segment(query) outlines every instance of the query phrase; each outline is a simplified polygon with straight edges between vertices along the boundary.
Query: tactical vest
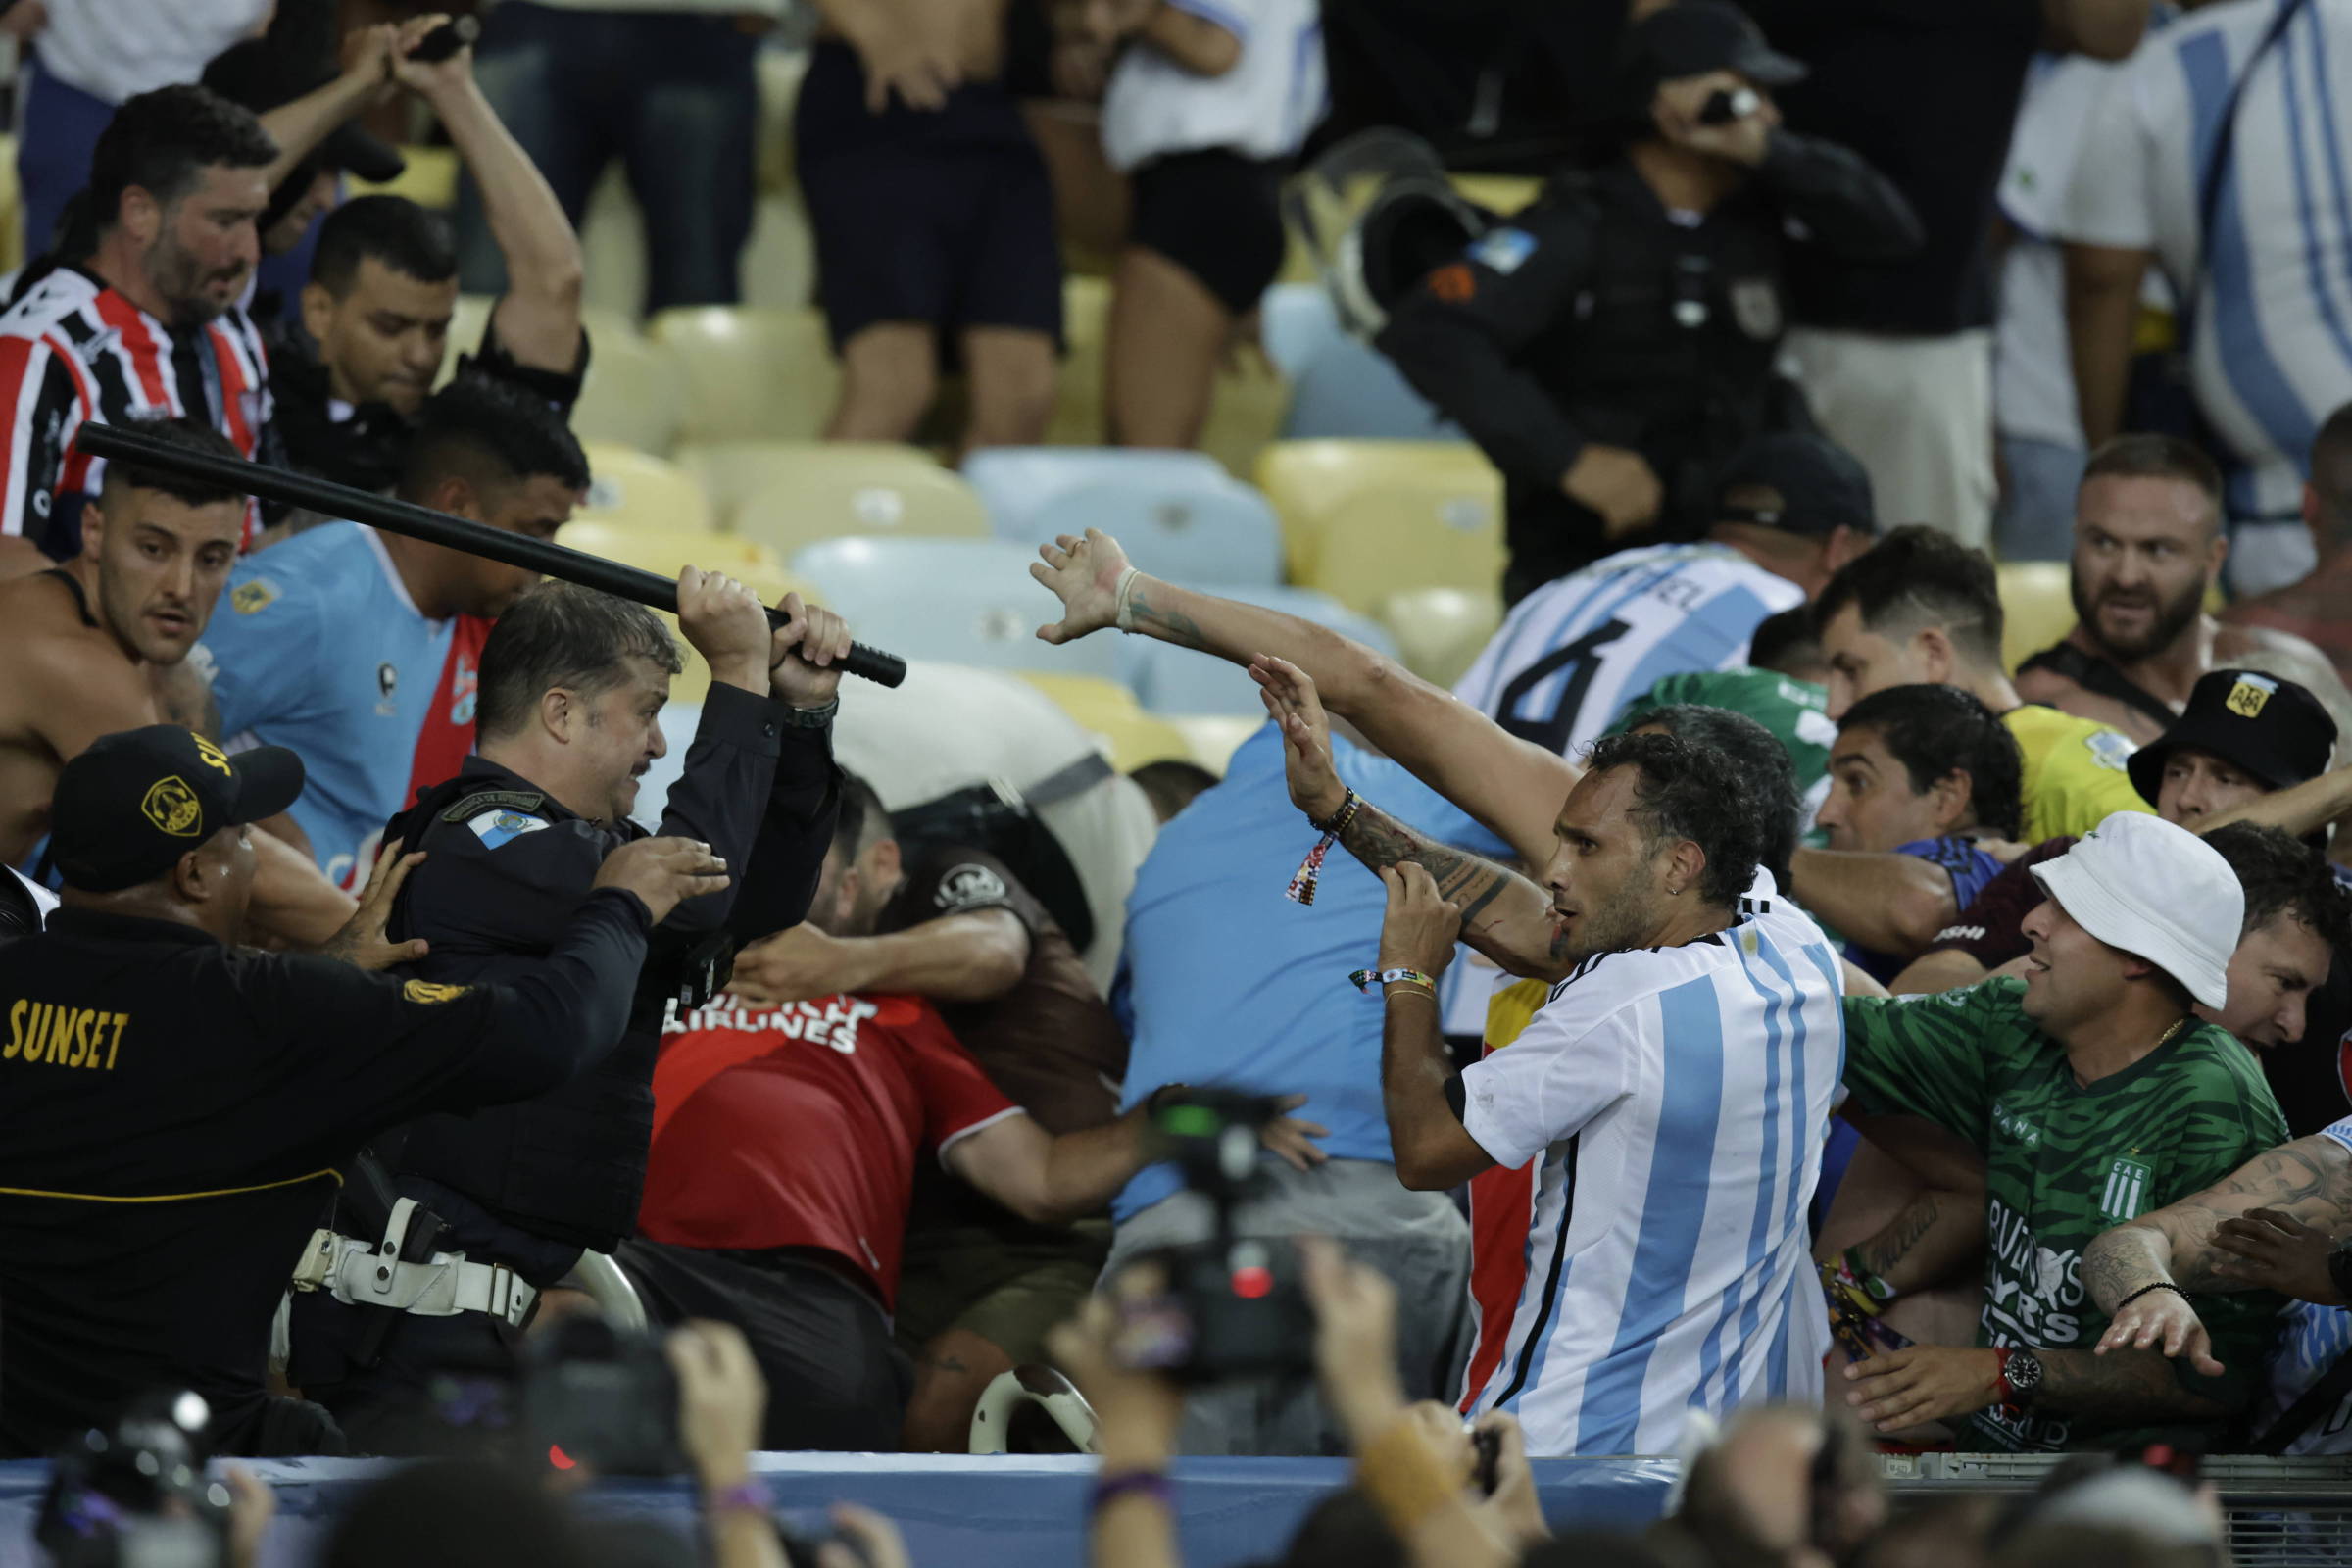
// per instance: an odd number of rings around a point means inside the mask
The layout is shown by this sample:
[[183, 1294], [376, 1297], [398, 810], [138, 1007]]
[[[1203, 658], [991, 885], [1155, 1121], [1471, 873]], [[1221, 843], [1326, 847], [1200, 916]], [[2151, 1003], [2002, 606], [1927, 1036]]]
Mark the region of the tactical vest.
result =
[[[644, 1185], [655, 1104], [651, 1087], [662, 1016], [662, 991], [641, 980], [627, 1034], [612, 1052], [558, 1089], [530, 1101], [476, 1111], [424, 1117], [381, 1140], [376, 1149], [396, 1176], [420, 1176], [470, 1197], [495, 1218], [536, 1237], [607, 1252], [633, 1232]], [[428, 791], [386, 830], [414, 848], [430, 852], [452, 835], [471, 832], [464, 819], [449, 819], [450, 807], [498, 786], [477, 778], [451, 780]], [[410, 924], [405, 889], [389, 923], [394, 941], [437, 935]], [[631, 824], [603, 830], [614, 847], [641, 835]], [[537, 809], [562, 821], [574, 816], [550, 800]], [[429, 954], [416, 968], [426, 979], [440, 978]]]

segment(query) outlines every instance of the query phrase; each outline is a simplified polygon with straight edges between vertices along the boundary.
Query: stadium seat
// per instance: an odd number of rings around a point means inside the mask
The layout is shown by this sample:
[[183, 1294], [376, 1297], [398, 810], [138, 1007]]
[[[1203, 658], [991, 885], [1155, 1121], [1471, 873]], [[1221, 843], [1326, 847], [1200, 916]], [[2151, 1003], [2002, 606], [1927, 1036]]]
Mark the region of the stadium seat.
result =
[[1319, 589], [1357, 610], [1368, 610], [1393, 592], [1432, 586], [1486, 590], [1499, 581], [1504, 562], [1500, 476], [1475, 448], [1461, 443], [1335, 441], [1279, 442], [1262, 457], [1256, 478], [1281, 518], [1291, 580]]
[[2071, 597], [2070, 566], [2067, 562], [2026, 562], [1998, 565], [1997, 580], [2004, 612], [2004, 628], [2001, 655], [2004, 667], [2012, 672], [2024, 659], [2063, 639], [2073, 628], [2077, 619]]
[[24, 266], [25, 242], [21, 189], [17, 165], [17, 141], [13, 135], [0, 135], [0, 271], [14, 271]]
[[1269, 291], [1262, 309], [1262, 334], [1269, 356], [1288, 378], [1290, 395], [1280, 433], [1284, 440], [1330, 438], [1457, 441], [1461, 430], [1413, 390], [1394, 364], [1369, 345], [1346, 333], [1320, 284], [1282, 284]]
[[1499, 216], [1507, 217], [1530, 205], [1542, 191], [1543, 180], [1527, 176], [1466, 173], [1455, 173], [1449, 177], [1454, 189], [1470, 201]]
[[1163, 714], [1164, 721], [1185, 737], [1189, 748], [1189, 760], [1221, 778], [1225, 776], [1234, 752], [1265, 722], [1262, 710], [1258, 716]]
[[820, 315], [812, 309], [763, 309], [744, 307], [685, 307], [662, 312], [649, 324], [648, 336], [674, 353], [686, 388], [680, 439], [698, 442], [752, 439], [813, 440], [821, 434], [837, 397], [840, 378]]
[[[1239, 666], [1151, 638], [1138, 636], [1121, 638], [1117, 646], [1118, 671], [1149, 710], [1162, 714], [1264, 716], [1256, 683]], [[1326, 626], [1394, 657], [1396, 644], [1385, 628], [1326, 595], [1309, 590], [1283, 588], [1255, 589], [1227, 585], [1201, 585], [1204, 589], [1249, 604], [1275, 610]]]
[[1228, 475], [1216, 462], [1200, 453], [1040, 448], [981, 451], [967, 461], [966, 473], [987, 504], [998, 536], [1031, 547], [1096, 526], [1116, 536], [1139, 567], [1155, 575], [1199, 582], [1277, 586], [1281, 579], [1281, 532], [1271, 508], [1253, 488]]
[[1040, 670], [1022, 670], [1021, 677], [1045, 693], [1062, 711], [1107, 744], [1113, 764], [1123, 773], [1149, 762], [1170, 759], [1191, 760], [1193, 750], [1186, 736], [1167, 720], [1143, 710], [1132, 691], [1114, 681]]
[[1430, 682], [1449, 688], [1466, 672], [1501, 624], [1503, 608], [1498, 590], [1491, 587], [1484, 590], [1452, 588], [1415, 588], [1388, 596], [1373, 610], [1374, 618], [1390, 631], [1407, 667]]
[[579, 511], [579, 516], [608, 522], [708, 532], [715, 526], [709, 501], [695, 475], [667, 461], [624, 445], [591, 441], [585, 444], [592, 476], [587, 502]]
[[845, 614], [858, 639], [907, 657], [1012, 670], [1029, 669], [1116, 680], [1120, 639], [1100, 635], [1057, 649], [1035, 638], [1036, 627], [1059, 618], [1057, 601], [1027, 575], [1031, 553], [1002, 540], [853, 537], [812, 545], [792, 558], [791, 571], [813, 586], [821, 601]]
[[403, 143], [398, 150], [405, 164], [403, 172], [390, 181], [378, 184], [352, 177], [347, 180], [348, 196], [386, 194], [404, 197], [425, 207], [447, 212], [456, 206], [462, 160], [453, 148]]
[[1045, 439], [1051, 445], [1095, 446], [1104, 441], [1103, 406], [1109, 281], [1104, 277], [1071, 276], [1064, 281], [1064, 352], [1056, 381], [1056, 397]]
[[684, 398], [682, 374], [672, 353], [632, 331], [608, 331], [591, 325], [592, 351], [581, 396], [571, 415], [571, 428], [583, 442], [619, 443], [653, 455], [669, 452], [678, 429]]
[[875, 443], [771, 443], [734, 442], [685, 448], [680, 452], [680, 464], [707, 477], [721, 512], [735, 530], [769, 545], [787, 559], [801, 548], [831, 538], [858, 535], [985, 539], [991, 535], [986, 509], [967, 483], [917, 448]]
[[[778, 604], [787, 593], [798, 590], [808, 596], [810, 590], [785, 572], [772, 554], [751, 542], [722, 534], [578, 518], [560, 529], [556, 542], [602, 558], [638, 567], [673, 581], [686, 564], [722, 571], [747, 583], [768, 606]], [[686, 665], [672, 683], [672, 703], [700, 703], [710, 681], [708, 665], [677, 632], [675, 616], [664, 614]], [[687, 737], [671, 736], [672, 745], [682, 744]]]

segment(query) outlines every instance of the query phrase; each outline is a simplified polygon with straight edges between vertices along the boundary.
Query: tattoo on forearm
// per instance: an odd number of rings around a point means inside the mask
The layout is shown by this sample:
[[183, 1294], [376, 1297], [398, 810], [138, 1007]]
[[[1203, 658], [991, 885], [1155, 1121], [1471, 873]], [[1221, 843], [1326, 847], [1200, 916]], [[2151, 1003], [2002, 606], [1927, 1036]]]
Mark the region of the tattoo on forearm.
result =
[[1934, 1227], [1941, 1212], [1936, 1193], [1924, 1193], [1907, 1207], [1885, 1230], [1857, 1247], [1859, 1258], [1871, 1274], [1887, 1276]]
[[2058, 1412], [2092, 1416], [2119, 1422], [2182, 1418], [2204, 1421], [2217, 1419], [2229, 1413], [2219, 1401], [2191, 1392], [2182, 1385], [2175, 1363], [2154, 1350], [2115, 1350], [2102, 1357], [2086, 1349], [2037, 1351], [2045, 1376], [2034, 1405]]
[[1154, 598], [1153, 592], [1139, 579], [1127, 602], [1130, 617], [1136, 628], [1156, 631], [1167, 641], [1192, 649], [1205, 649], [1209, 644], [1195, 620]]
[[1340, 840], [1360, 861], [1376, 870], [1409, 861], [1421, 864], [1432, 876], [1442, 897], [1460, 907], [1465, 931], [1470, 930], [1493, 903], [1516, 883], [1535, 895], [1534, 885], [1507, 868], [1474, 855], [1447, 849], [1366, 802], [1360, 806]]

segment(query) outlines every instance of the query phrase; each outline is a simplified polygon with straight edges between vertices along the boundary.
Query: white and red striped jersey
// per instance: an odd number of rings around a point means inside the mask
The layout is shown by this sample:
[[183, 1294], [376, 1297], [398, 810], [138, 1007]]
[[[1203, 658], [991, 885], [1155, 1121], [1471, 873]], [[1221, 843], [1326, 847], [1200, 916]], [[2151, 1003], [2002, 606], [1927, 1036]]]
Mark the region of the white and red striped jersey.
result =
[[1681, 947], [1610, 953], [1589, 959], [1555, 988], [1527, 980], [1496, 991], [1489, 1016], [1489, 1054], [1463, 1074], [1465, 1130], [1497, 1164], [1472, 1181], [1473, 1297], [1481, 1327], [1461, 1401], [1465, 1413], [1500, 1409], [1518, 1415], [1532, 1455], [1669, 1454], [1692, 1410], [1717, 1418], [1749, 1400], [1820, 1401], [1828, 1332], [1806, 1223], [1842, 1059], [1841, 976], [1826, 937], [1760, 873], [1734, 926]]
[[[77, 450], [74, 439], [81, 423], [202, 415], [247, 457], [256, 457], [271, 412], [266, 354], [259, 333], [240, 308], [200, 326], [172, 329], [86, 272], [62, 267], [34, 285], [0, 321], [0, 533], [26, 537], [57, 558], [71, 556], [78, 547], [81, 500], [98, 494], [104, 462]], [[246, 546], [259, 529], [258, 507], [248, 503]]]

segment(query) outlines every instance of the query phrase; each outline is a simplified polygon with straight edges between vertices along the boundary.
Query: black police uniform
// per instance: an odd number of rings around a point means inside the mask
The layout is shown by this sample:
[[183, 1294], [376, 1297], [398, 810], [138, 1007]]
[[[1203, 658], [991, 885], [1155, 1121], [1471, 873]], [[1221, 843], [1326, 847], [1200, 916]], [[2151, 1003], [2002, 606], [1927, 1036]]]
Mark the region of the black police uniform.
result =
[[[623, 1029], [651, 922], [636, 895], [607, 888], [576, 902], [538, 960], [507, 967], [492, 983], [454, 987], [366, 972], [319, 956], [267, 955], [226, 946], [193, 925], [70, 906], [52, 913], [46, 930], [0, 947], [0, 1458], [41, 1455], [72, 1431], [110, 1423], [129, 1399], [156, 1388], [192, 1388], [213, 1405], [212, 1439], [224, 1453], [340, 1452], [342, 1438], [321, 1409], [265, 1393], [272, 1317], [314, 1229], [325, 1223], [346, 1165], [369, 1137], [423, 1112], [459, 1113], [547, 1092], [609, 1049]], [[155, 779], [146, 797], [189, 816], [164, 863], [201, 843], [205, 808], [188, 806], [184, 764]]]
[[[1773, 369], [1787, 316], [1782, 282], [1786, 232], [1802, 232], [1808, 243], [1857, 258], [1901, 256], [1918, 244], [1918, 225], [1900, 194], [1852, 152], [1776, 128], [1763, 161], [1740, 188], [1694, 220], [1668, 211], [1627, 157], [1553, 178], [1536, 203], [1476, 241], [1460, 262], [1436, 270], [1399, 304], [1376, 341], [1423, 395], [1465, 428], [1505, 476], [1510, 564], [1504, 586], [1509, 602], [1624, 545], [1696, 538], [1710, 523], [1718, 468], [1751, 438], [1766, 431], [1813, 428], [1800, 392]], [[1655, 525], [1612, 542], [1597, 514], [1565, 495], [1561, 481], [1589, 441], [1639, 451], [1658, 477], [1664, 497]]]
[[[513, 1268], [540, 1289], [563, 1279], [586, 1249], [609, 1253], [635, 1228], [654, 1113], [651, 1080], [665, 1005], [715, 948], [767, 935], [800, 921], [812, 896], [839, 810], [828, 721], [723, 683], [711, 685], [680, 778], [670, 791], [661, 832], [705, 841], [736, 879], [727, 891], [685, 901], [656, 932], [624, 1038], [607, 1058], [549, 1096], [479, 1115], [426, 1117], [378, 1143], [401, 1196], [415, 1198], [449, 1227], [436, 1246]], [[497, 978], [542, 955], [611, 851], [647, 834], [636, 823], [584, 820], [516, 774], [475, 756], [456, 778], [426, 791], [385, 833], [429, 856], [412, 874], [393, 912], [393, 937], [427, 939], [431, 953], [414, 971], [426, 980], [463, 984]], [[514, 1331], [485, 1314], [386, 1319], [385, 1311], [310, 1296], [295, 1302], [292, 1381], [338, 1415], [364, 1446], [405, 1446], [401, 1426], [427, 1370], [449, 1358], [496, 1356]]]

